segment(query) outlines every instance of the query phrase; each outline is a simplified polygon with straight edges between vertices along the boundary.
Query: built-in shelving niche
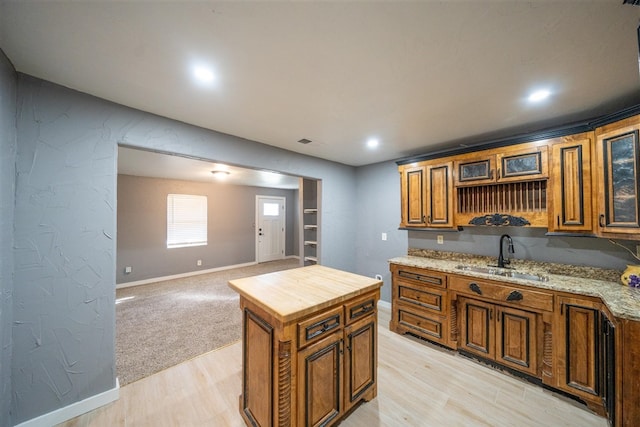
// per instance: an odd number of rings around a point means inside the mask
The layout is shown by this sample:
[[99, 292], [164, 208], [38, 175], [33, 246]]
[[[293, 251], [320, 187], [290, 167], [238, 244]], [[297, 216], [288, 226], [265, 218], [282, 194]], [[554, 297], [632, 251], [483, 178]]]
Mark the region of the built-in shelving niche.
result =
[[302, 222], [300, 254], [300, 264], [304, 266], [320, 263], [320, 211], [321, 181], [305, 178], [301, 178], [300, 189], [300, 201]]
[[457, 187], [457, 199], [456, 224], [461, 225], [470, 225], [473, 220], [486, 215], [504, 214], [525, 219], [533, 227], [547, 227], [548, 223], [547, 202], [547, 181], [543, 180], [465, 187]]

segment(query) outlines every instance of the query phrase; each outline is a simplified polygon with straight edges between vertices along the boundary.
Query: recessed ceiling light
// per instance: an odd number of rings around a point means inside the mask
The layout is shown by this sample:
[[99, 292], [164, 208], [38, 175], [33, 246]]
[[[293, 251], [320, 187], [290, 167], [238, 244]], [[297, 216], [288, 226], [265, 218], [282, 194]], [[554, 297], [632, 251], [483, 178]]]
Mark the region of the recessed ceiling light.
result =
[[529, 95], [528, 100], [531, 102], [539, 102], [544, 100], [548, 98], [551, 94], [552, 93], [548, 90], [544, 89], [543, 90], [539, 90], [535, 91]]
[[378, 139], [374, 138], [370, 138], [367, 142], [367, 147], [371, 149], [378, 147], [379, 143]]
[[214, 78], [214, 76], [213, 71], [209, 68], [202, 66], [196, 66], [193, 70], [194, 75], [197, 80], [203, 83], [209, 83], [213, 82]]

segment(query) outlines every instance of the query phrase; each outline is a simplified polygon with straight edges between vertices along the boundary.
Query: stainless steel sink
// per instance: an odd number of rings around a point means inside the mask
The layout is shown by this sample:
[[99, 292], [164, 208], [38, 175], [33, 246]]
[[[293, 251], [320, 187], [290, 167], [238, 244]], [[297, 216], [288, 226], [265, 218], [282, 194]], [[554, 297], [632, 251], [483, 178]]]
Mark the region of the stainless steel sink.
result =
[[494, 267], [487, 267], [464, 265], [459, 265], [455, 268], [463, 271], [467, 271], [499, 276], [506, 277], [536, 281], [545, 282], [549, 280], [547, 276], [539, 275], [535, 274], [523, 273], [512, 270], [505, 269]]

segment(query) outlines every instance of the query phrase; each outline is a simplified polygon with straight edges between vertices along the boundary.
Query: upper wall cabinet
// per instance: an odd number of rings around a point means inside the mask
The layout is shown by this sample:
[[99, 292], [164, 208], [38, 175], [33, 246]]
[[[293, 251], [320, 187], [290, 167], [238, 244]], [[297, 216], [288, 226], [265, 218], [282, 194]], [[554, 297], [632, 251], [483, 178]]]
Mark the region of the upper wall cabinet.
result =
[[452, 161], [439, 161], [437, 162], [422, 162], [417, 165], [400, 166], [401, 188], [401, 222], [400, 227], [417, 228], [453, 228], [452, 167]]
[[596, 129], [597, 182], [598, 194], [597, 214], [598, 218], [598, 234], [607, 237], [616, 237], [628, 239], [640, 239], [640, 209], [639, 202], [640, 187], [638, 169], [640, 165], [639, 157], [640, 153], [639, 137], [640, 123], [640, 116], [635, 116]]
[[549, 223], [548, 228], [550, 232], [572, 232], [589, 233], [593, 231], [592, 210], [592, 190], [591, 155], [593, 136], [593, 131], [581, 134], [558, 138], [550, 141], [551, 147], [550, 185], [552, 197], [549, 202]]
[[548, 154], [546, 145], [537, 146], [533, 144], [524, 144], [500, 149], [460, 156], [454, 163], [454, 178], [456, 186], [472, 186], [496, 183], [502, 183], [518, 181], [546, 179], [548, 175]]

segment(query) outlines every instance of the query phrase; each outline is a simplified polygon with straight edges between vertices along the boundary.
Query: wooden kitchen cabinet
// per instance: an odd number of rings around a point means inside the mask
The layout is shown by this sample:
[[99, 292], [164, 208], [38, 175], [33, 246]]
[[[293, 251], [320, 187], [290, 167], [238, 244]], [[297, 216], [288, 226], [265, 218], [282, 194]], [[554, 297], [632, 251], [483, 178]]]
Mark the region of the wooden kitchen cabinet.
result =
[[538, 180], [548, 178], [548, 150], [546, 145], [531, 143], [502, 148], [498, 150], [494, 149], [467, 155], [458, 156], [454, 163], [455, 186], [484, 185], [529, 180]]
[[452, 174], [452, 162], [437, 161], [439, 162], [423, 162], [419, 164], [400, 168], [401, 184], [401, 227], [432, 228], [453, 228], [453, 197]]
[[551, 152], [550, 188], [553, 196], [550, 200], [549, 209], [549, 218], [548, 231], [553, 232], [570, 232], [589, 233], [593, 232], [592, 207], [592, 190], [591, 155], [593, 136], [592, 132], [558, 138], [552, 141]]
[[392, 312], [389, 329], [400, 334], [409, 333], [451, 348], [455, 348], [455, 342], [451, 342], [451, 327], [456, 327], [456, 316], [450, 317], [451, 310], [447, 290], [447, 277], [444, 273], [411, 267], [391, 264], [390, 268], [392, 273]]
[[298, 395], [298, 407], [300, 408], [297, 425], [304, 426], [317, 426], [328, 425], [340, 416], [342, 410], [343, 370], [342, 355], [343, 337], [341, 329], [317, 343], [299, 351], [298, 356], [298, 384], [300, 388]]
[[636, 240], [640, 239], [640, 185], [639, 181], [640, 155], [640, 143], [639, 139], [640, 123], [640, 116], [635, 116], [596, 129], [597, 184], [598, 192], [597, 218], [598, 234], [604, 237], [615, 237]]
[[408, 166], [400, 168], [401, 208], [401, 222], [400, 227], [426, 227], [426, 182], [426, 171], [424, 165], [418, 166]]
[[601, 307], [601, 303], [593, 300], [561, 296], [557, 298], [555, 340], [557, 379], [557, 388], [578, 396], [588, 403], [596, 403], [593, 409], [602, 412], [600, 395], [601, 391], [600, 370], [599, 337], [598, 327]]
[[458, 348], [472, 353], [533, 376], [538, 377], [537, 314], [522, 310], [514, 309], [473, 299], [462, 297], [458, 298], [461, 337]]
[[321, 266], [315, 265], [229, 281], [229, 286], [240, 294], [240, 305], [243, 311], [243, 358], [242, 391], [240, 398], [240, 414], [248, 426], [329, 426], [339, 423], [356, 404], [376, 398], [377, 346], [376, 328], [377, 316], [377, 304], [380, 294], [381, 281]]

